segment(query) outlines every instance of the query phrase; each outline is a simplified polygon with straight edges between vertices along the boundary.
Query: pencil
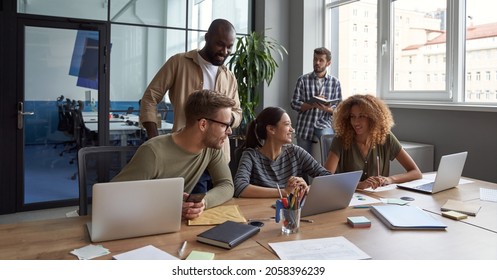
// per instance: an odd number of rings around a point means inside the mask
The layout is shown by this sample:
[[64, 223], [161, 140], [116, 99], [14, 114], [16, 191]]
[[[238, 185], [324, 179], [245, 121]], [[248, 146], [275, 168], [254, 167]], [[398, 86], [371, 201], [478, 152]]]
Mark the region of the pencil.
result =
[[377, 175], [380, 176], [380, 160], [378, 155], [377, 158]]
[[279, 194], [281, 200], [283, 198], [282, 195], [281, 191], [279, 187], [279, 184], [276, 184]]

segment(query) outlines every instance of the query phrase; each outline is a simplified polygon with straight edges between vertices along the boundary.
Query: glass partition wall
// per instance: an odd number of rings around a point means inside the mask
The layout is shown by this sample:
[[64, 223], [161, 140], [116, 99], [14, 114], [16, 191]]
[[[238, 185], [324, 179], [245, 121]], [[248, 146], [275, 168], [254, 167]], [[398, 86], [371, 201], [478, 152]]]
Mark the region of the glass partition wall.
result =
[[[17, 0], [18, 19], [30, 21], [25, 30], [24, 61], [22, 99], [24, 103], [24, 111], [33, 111], [35, 115], [24, 115], [24, 136], [22, 166], [19, 192], [21, 196], [18, 208], [23, 210], [47, 208], [55, 206], [74, 205], [78, 196], [77, 165], [74, 160], [78, 149], [72, 150], [73, 146], [80, 148], [85, 145], [139, 145], [145, 137], [143, 132], [137, 124], [140, 99], [147, 85], [167, 59], [173, 55], [203, 46], [205, 33], [212, 20], [223, 17], [233, 24], [240, 35], [250, 32], [252, 24], [252, 0], [85, 0]], [[84, 124], [91, 133], [92, 141], [77, 144], [69, 134], [60, 129], [60, 108], [69, 110], [70, 105], [81, 110]], [[105, 28], [105, 37], [98, 36], [99, 32], [92, 30], [95, 25]], [[163, 114], [164, 121], [171, 122], [174, 112]], [[53, 135], [65, 136], [64, 140], [54, 140]], [[40, 30], [49, 32], [50, 36], [40, 34]], [[76, 25], [67, 30], [67, 22]], [[47, 70], [37, 72], [42, 66]], [[166, 107], [169, 101], [166, 95], [165, 101]], [[48, 21], [51, 29], [45, 28]], [[131, 125], [125, 120], [132, 120]]]

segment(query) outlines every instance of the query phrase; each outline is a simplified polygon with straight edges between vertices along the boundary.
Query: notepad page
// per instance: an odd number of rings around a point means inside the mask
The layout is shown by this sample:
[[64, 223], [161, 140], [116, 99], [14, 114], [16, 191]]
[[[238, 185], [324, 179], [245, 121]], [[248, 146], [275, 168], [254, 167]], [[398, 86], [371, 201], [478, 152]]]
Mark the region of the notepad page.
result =
[[480, 188], [480, 200], [490, 201], [495, 202], [497, 202], [497, 190], [494, 189]]

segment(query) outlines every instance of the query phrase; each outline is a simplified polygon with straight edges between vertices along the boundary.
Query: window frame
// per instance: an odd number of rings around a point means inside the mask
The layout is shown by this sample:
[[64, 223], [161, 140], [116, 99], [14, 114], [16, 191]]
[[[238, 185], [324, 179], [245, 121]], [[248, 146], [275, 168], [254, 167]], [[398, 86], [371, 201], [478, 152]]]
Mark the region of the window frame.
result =
[[393, 34], [394, 30], [393, 0], [378, 0], [378, 54], [377, 65], [378, 73], [388, 73], [388, 75], [380, 75], [377, 84], [377, 96], [388, 101], [430, 102], [451, 103], [464, 103], [464, 93], [465, 79], [460, 79], [457, 77], [465, 77], [465, 1], [455, 1], [447, 0], [447, 23], [446, 62], [445, 90], [393, 90], [393, 77], [395, 73], [393, 70]]

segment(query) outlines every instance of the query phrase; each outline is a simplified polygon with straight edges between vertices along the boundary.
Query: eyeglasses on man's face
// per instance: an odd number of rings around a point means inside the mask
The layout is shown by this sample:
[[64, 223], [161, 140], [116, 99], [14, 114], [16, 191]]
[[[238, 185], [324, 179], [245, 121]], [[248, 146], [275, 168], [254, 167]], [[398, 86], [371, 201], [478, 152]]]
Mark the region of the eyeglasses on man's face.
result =
[[231, 128], [234, 122], [234, 121], [233, 117], [230, 123], [227, 123], [204, 117], [205, 118], [201, 118], [197, 120], [205, 119], [205, 120], [213, 122], [225, 126], [225, 132], [230, 128]]

